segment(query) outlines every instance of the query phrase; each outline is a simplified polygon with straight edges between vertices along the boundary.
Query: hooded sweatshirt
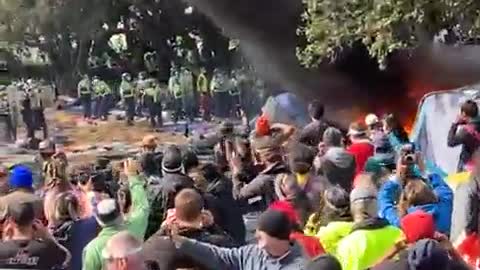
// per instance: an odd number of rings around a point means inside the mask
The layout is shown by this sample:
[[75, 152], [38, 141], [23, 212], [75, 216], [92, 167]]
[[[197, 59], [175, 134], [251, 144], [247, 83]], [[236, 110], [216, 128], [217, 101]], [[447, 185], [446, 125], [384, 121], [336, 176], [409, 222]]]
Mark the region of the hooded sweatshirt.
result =
[[[453, 193], [451, 189], [438, 174], [433, 174], [429, 176], [430, 184], [434, 192], [438, 199], [437, 203], [423, 205], [410, 207], [407, 211], [408, 213], [412, 213], [418, 210], [421, 210], [432, 215], [434, 218], [436, 226], [436, 230], [444, 234], [449, 235], [450, 233], [451, 219], [453, 208]], [[400, 194], [401, 190], [400, 184], [396, 181], [389, 180], [385, 183], [378, 192], [378, 196], [379, 216], [386, 219], [394, 226], [400, 227], [400, 219], [395, 202], [397, 195], [395, 194]]]
[[326, 177], [329, 185], [338, 185], [348, 191], [351, 191], [356, 168], [354, 156], [347, 152], [344, 148], [338, 147], [330, 147], [323, 156], [318, 158], [317, 163], [318, 173]]

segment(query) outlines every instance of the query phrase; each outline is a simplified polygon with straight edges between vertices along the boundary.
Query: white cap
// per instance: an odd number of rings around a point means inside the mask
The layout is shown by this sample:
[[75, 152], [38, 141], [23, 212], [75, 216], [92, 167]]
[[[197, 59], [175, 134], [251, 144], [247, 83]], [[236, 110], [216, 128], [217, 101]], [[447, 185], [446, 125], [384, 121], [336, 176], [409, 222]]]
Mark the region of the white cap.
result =
[[365, 121], [366, 125], [370, 126], [378, 123], [379, 121], [379, 117], [374, 114], [368, 114], [365, 119]]

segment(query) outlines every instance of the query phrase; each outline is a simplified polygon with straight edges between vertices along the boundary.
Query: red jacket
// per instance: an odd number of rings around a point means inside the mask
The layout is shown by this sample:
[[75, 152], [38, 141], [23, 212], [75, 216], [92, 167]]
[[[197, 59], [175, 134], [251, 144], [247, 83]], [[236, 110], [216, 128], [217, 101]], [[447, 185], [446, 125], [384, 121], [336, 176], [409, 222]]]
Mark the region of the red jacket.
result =
[[290, 240], [294, 240], [295, 241], [303, 248], [305, 252], [310, 258], [314, 258], [325, 253], [325, 251], [322, 246], [319, 240], [320, 239], [314, 238], [316, 237], [307, 236], [300, 232], [292, 232], [290, 235]]
[[356, 164], [356, 171], [355, 175], [357, 175], [363, 171], [366, 163], [369, 158], [374, 155], [374, 148], [373, 144], [371, 144], [369, 140], [363, 140], [354, 143], [348, 147], [347, 151], [354, 156]]

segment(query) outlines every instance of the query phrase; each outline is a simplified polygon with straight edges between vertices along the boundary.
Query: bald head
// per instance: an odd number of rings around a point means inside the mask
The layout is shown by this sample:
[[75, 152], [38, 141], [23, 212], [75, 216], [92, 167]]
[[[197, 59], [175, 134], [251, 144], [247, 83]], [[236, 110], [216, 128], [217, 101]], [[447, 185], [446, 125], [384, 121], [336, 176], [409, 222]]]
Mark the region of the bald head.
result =
[[134, 236], [127, 231], [123, 231], [114, 235], [107, 243], [104, 250], [104, 257], [114, 259], [120, 259], [128, 257], [138, 253], [141, 246], [141, 242]]

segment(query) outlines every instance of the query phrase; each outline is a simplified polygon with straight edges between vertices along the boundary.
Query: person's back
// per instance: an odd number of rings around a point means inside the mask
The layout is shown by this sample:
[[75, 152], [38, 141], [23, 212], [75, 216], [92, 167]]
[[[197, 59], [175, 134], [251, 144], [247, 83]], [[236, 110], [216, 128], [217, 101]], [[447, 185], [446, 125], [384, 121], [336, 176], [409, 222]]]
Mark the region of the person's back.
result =
[[320, 142], [322, 141], [323, 135], [325, 131], [329, 126], [327, 122], [322, 119], [324, 114], [324, 107], [319, 101], [314, 101], [309, 105], [308, 110], [311, 117], [313, 121], [309, 124], [303, 128], [298, 137], [298, 141], [311, 147], [317, 147]]
[[0, 244], [0, 269], [31, 269], [42, 270], [61, 269], [67, 263], [67, 253], [55, 241], [41, 223], [35, 220], [35, 213], [32, 203], [11, 204], [9, 206], [6, 220], [4, 224], [3, 240]]

